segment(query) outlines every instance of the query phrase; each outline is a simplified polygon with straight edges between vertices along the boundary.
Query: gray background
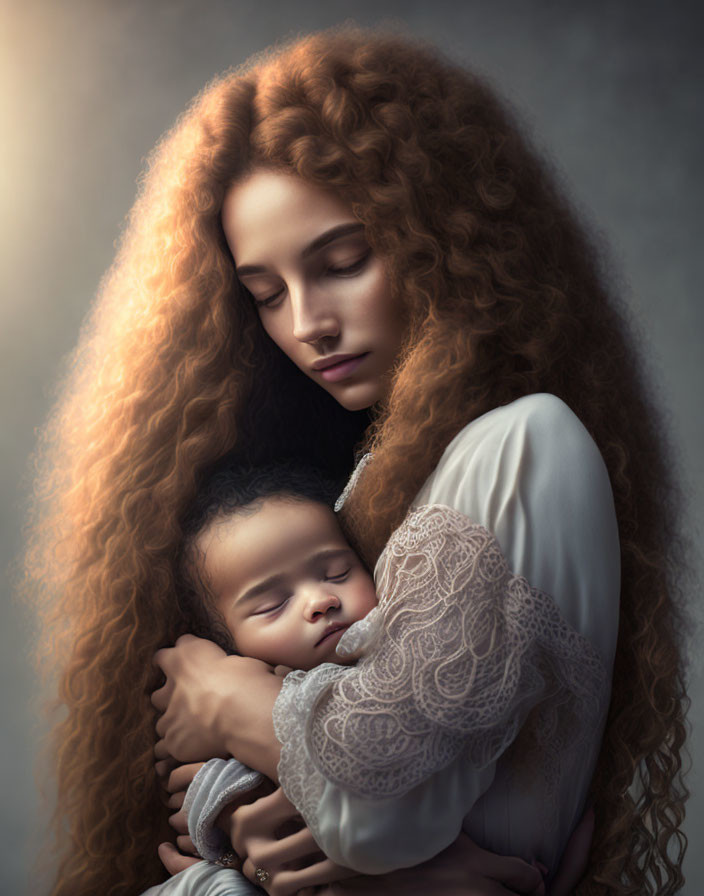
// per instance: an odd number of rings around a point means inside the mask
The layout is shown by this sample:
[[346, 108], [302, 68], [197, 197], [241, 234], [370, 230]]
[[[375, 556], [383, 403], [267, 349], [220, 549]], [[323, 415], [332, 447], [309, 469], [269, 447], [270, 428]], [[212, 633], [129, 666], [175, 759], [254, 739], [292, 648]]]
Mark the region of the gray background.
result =
[[[214, 75], [282, 37], [338, 23], [351, 16], [361, 25], [393, 20], [484, 71], [519, 110], [539, 143], [555, 160], [577, 205], [612, 246], [612, 259], [650, 361], [652, 379], [668, 412], [685, 490], [692, 500], [686, 527], [698, 547], [704, 514], [704, 436], [701, 410], [703, 309], [700, 252], [704, 149], [700, 93], [702, 81], [702, 17], [696, 2], [550, 2], [546, 0], [485, 0], [414, 2], [329, 0], [324, 11], [314, 2], [268, 3], [263, 0], [143, 0], [0, 1], [0, 301], [2, 426], [2, 569], [20, 552], [21, 481], [36, 433], [47, 412], [62, 358], [70, 351], [132, 201], [144, 157], [192, 96]], [[2, 810], [0, 825], [0, 892], [26, 893], [26, 870], [41, 851], [40, 827], [46, 815], [34, 794], [34, 768], [42, 731], [35, 702], [38, 689], [27, 657], [34, 624], [7, 586], [0, 612]], [[701, 849], [704, 797], [695, 761], [687, 827], [691, 843], [685, 867], [687, 896], [704, 893], [704, 860]], [[695, 759], [703, 744], [701, 649], [695, 636], [690, 647], [693, 738], [690, 749]]]

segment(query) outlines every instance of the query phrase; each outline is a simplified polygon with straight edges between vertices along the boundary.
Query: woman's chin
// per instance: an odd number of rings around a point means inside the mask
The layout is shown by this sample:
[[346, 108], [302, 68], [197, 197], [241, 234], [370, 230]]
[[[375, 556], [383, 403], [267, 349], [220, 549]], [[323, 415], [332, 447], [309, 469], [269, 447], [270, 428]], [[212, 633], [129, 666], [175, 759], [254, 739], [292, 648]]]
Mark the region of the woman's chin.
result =
[[335, 400], [344, 408], [349, 411], [361, 411], [369, 408], [382, 399], [385, 390], [380, 387], [378, 383], [368, 381], [354, 384], [335, 384], [335, 388], [324, 387]]

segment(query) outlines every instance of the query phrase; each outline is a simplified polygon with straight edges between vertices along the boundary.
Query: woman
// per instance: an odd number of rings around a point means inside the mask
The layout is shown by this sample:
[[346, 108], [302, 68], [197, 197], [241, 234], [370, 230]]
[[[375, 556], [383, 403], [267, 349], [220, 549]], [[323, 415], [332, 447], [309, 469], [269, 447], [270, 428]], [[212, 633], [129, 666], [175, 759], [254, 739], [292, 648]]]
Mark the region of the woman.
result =
[[[684, 705], [673, 558], [676, 510], [662, 437], [642, 385], [637, 360], [589, 245], [548, 176], [490, 92], [480, 82], [412, 44], [352, 31], [314, 36], [208, 88], [157, 151], [114, 267], [108, 275], [53, 425], [47, 492], [57, 500], [37, 544], [64, 596], [46, 612], [66, 636], [57, 649], [68, 716], [56, 727], [60, 807], [69, 820], [69, 840], [55, 893], [126, 892], [142, 889], [157, 875], [149, 844], [161, 838], [147, 695], [153, 686], [152, 653], [188, 630], [188, 620], [174, 609], [173, 568], [183, 510], [193, 494], [198, 474], [232, 448], [262, 461], [281, 454], [307, 459], [344, 478], [359, 441], [374, 453], [343, 510], [360, 549], [372, 565], [420, 491], [438, 504], [450, 500], [438, 470], [444, 452], [467, 425], [539, 393], [551, 393], [571, 432], [584, 426], [608, 469], [620, 539], [621, 592], [611, 705], [593, 780], [596, 830], [586, 892], [650, 892], [652, 874], [664, 894], [681, 885], [681, 850], [671, 858], [667, 844], [679, 839], [684, 790], [679, 777]], [[337, 199], [383, 269], [388, 307], [401, 311], [397, 342], [375, 373], [375, 389], [363, 395], [342, 396], [333, 376], [299, 374], [288, 359], [304, 368], [298, 345], [315, 345], [321, 360], [333, 358], [339, 334], [329, 319], [318, 330], [304, 319], [277, 330], [277, 290], [292, 288], [275, 265], [241, 257], [243, 190], [260, 172], [272, 169], [292, 182]], [[179, 711], [174, 703], [161, 726], [173, 756], [189, 758], [168, 725]], [[377, 346], [362, 343], [338, 363], [376, 358]], [[275, 770], [276, 741], [270, 732], [265, 771]], [[540, 444], [559, 459], [560, 432]], [[561, 562], [542, 553], [535, 563], [549, 572]], [[328, 268], [353, 267], [361, 258], [330, 260]], [[192, 732], [199, 749], [205, 749], [201, 729]], [[258, 705], [270, 713], [275, 693]]]

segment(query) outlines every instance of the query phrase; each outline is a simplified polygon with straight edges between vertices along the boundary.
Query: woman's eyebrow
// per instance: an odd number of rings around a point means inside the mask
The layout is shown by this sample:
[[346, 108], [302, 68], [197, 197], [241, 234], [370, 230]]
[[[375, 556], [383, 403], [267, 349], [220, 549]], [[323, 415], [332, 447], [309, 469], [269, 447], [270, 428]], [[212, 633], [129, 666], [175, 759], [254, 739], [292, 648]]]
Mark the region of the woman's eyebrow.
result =
[[[351, 222], [345, 224], [337, 225], [324, 232], [303, 249], [301, 257], [306, 258], [313, 254], [334, 241], [349, 235], [357, 233], [363, 230], [364, 225], [359, 222]], [[238, 277], [268, 273], [266, 267], [259, 265], [244, 265], [242, 266], [236, 266], [236, 272]]]
[[338, 225], [334, 227], [322, 234], [310, 243], [302, 252], [302, 257], [305, 258], [309, 256], [335, 240], [351, 234], [359, 232], [363, 230], [363, 224], [359, 222]]

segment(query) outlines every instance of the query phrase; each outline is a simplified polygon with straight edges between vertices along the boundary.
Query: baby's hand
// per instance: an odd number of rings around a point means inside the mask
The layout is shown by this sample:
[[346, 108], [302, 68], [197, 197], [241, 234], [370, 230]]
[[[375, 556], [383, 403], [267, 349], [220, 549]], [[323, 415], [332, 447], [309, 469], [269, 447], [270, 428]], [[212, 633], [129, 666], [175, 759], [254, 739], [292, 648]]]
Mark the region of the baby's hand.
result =
[[274, 674], [282, 678], [285, 678], [287, 674], [293, 670], [292, 668], [287, 666], [281, 665], [277, 665], [274, 669]]

